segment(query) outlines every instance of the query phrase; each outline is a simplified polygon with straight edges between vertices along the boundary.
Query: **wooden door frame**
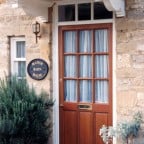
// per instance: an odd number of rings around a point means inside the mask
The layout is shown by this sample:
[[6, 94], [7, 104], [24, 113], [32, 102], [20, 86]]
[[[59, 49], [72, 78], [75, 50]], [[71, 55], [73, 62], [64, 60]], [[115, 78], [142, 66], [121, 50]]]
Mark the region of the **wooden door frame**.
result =
[[[57, 10], [57, 5], [54, 6], [53, 17], [53, 23], [52, 30], [53, 28], [52, 43], [52, 55], [53, 61], [52, 59], [53, 71], [53, 77], [52, 75], [53, 82], [53, 86], [52, 84], [53, 90], [53, 96], [55, 100], [55, 103], [53, 111], [53, 124], [54, 122], [53, 129], [53, 144], [59, 144], [59, 76], [58, 69], [59, 71], [58, 48], [58, 26], [63, 25], [77, 25], [82, 24], [83, 22], [65, 23], [58, 23], [57, 20], [57, 14], [58, 8]], [[112, 89], [113, 97], [113, 125], [116, 125], [116, 120], [117, 116], [116, 111], [116, 71], [116, 38], [115, 21], [115, 17], [114, 15], [114, 19], [110, 20], [106, 20], [90, 21], [85, 21], [84, 23], [87, 24], [95, 24], [108, 23], [112, 23], [113, 25], [112, 30], [112, 34], [113, 38], [112, 39], [113, 57], [113, 69], [112, 67], [113, 73], [113, 91]], [[116, 142], [115, 138], [114, 140], [114, 144]]]

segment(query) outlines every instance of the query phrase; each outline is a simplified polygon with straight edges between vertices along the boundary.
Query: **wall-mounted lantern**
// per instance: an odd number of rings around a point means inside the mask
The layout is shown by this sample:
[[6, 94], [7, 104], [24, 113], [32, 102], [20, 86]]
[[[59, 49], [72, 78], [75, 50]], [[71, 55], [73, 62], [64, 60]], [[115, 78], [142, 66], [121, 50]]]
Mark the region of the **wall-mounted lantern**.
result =
[[40, 32], [40, 23], [39, 23], [36, 21], [33, 25], [32, 23], [32, 28], [33, 32], [36, 36], [36, 44], [38, 40], [38, 38], [42, 37], [39, 35], [38, 35]]

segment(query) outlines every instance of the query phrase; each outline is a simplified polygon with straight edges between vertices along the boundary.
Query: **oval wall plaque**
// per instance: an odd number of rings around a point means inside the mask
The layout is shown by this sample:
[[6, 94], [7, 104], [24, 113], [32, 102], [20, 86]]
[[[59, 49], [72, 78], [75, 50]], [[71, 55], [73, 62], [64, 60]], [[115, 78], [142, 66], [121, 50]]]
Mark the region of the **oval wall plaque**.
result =
[[33, 59], [28, 65], [27, 69], [28, 73], [32, 79], [39, 80], [41, 80], [45, 78], [49, 70], [48, 64], [43, 60], [41, 59]]

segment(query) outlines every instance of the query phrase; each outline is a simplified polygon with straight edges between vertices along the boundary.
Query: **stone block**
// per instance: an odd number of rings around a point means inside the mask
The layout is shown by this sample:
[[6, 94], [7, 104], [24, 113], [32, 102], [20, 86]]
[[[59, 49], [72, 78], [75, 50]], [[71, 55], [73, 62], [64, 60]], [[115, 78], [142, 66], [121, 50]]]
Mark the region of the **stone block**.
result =
[[117, 49], [116, 50], [118, 54], [131, 54], [129, 55], [134, 54], [136, 54], [140, 52], [143, 52], [144, 51], [143, 44], [143, 40], [134, 40], [127, 42], [128, 43], [124, 42], [123, 42], [119, 44], [117, 44]]
[[128, 54], [118, 54], [117, 57], [117, 68], [130, 68], [131, 66], [131, 56]]
[[117, 97], [117, 107], [122, 108], [128, 109], [131, 108], [135, 107], [138, 101], [137, 99], [137, 95], [136, 91], [132, 91], [128, 90], [130, 91], [124, 91], [118, 92]]
[[39, 41], [39, 45], [40, 53], [41, 57], [47, 60], [48, 60], [48, 57], [50, 53], [50, 48], [48, 46], [48, 40], [46, 39], [40, 39]]
[[0, 4], [3, 3], [7, 2], [5, 1], [7, 0], [0, 0]]
[[139, 64], [140, 63], [144, 63], [144, 55], [138, 54], [134, 55], [132, 55], [133, 64], [134, 63]]
[[120, 68], [122, 69], [117, 69], [116, 73], [117, 77], [117, 78], [121, 79], [119, 78], [133, 78], [139, 76], [139, 75], [144, 76], [144, 74], [142, 70], [144, 69], [140, 70], [138, 70], [131, 68]]

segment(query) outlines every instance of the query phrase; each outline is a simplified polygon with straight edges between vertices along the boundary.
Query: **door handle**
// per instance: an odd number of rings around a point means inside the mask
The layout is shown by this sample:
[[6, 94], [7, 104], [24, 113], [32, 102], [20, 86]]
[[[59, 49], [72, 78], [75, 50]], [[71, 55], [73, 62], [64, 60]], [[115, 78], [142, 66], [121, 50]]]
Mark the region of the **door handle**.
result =
[[60, 107], [64, 107], [64, 105], [62, 104], [60, 104]]
[[92, 110], [92, 104], [78, 104], [78, 108], [81, 110]]

